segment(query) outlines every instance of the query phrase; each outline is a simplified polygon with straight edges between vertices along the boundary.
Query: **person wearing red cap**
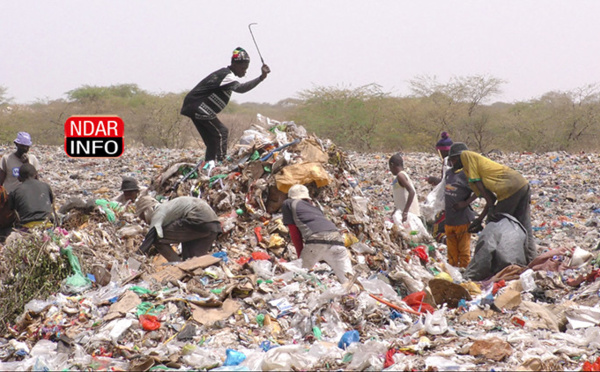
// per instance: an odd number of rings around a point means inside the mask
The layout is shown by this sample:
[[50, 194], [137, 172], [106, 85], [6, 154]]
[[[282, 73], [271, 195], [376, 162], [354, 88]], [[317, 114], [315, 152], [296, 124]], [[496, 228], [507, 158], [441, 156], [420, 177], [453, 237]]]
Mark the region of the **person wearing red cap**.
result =
[[16, 151], [3, 156], [0, 162], [0, 185], [4, 186], [6, 192], [10, 193], [18, 187], [20, 183], [18, 179], [20, 167], [24, 164], [29, 163], [39, 170], [39, 163], [36, 157], [27, 153], [32, 145], [31, 136], [26, 132], [19, 132], [14, 142], [16, 146]]
[[232, 92], [243, 93], [250, 91], [266, 78], [270, 71], [269, 67], [264, 63], [261, 69], [261, 75], [257, 78], [244, 83], [239, 82], [236, 78], [245, 76], [250, 60], [248, 53], [242, 48], [238, 47], [233, 52], [230, 65], [213, 72], [197, 84], [185, 97], [181, 111], [182, 115], [191, 118], [203, 141], [206, 146], [205, 162], [213, 160], [220, 161], [224, 160], [227, 150], [228, 128], [218, 119], [217, 115], [225, 108], [231, 97]]

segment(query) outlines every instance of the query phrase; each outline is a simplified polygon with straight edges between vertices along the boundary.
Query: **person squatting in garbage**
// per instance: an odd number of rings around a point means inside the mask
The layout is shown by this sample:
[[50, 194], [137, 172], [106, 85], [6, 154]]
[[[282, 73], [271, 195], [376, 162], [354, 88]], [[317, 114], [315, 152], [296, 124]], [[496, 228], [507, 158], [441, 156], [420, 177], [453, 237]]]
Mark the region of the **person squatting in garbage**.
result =
[[140, 193], [144, 194], [147, 190], [142, 190], [139, 186], [136, 179], [128, 176], [122, 177], [122, 181], [120, 190], [122, 193], [117, 197], [114, 200], [124, 205], [129, 204], [135, 204], [136, 200], [140, 195]]
[[18, 179], [20, 167], [24, 164], [28, 163], [34, 166], [36, 170], [40, 168], [38, 160], [34, 155], [27, 153], [32, 145], [31, 136], [26, 132], [19, 132], [14, 142], [16, 149], [15, 151], [9, 154], [5, 154], [0, 161], [0, 185], [4, 186], [7, 192], [10, 193], [17, 188], [20, 183]]
[[310, 269], [319, 261], [325, 261], [333, 270], [339, 281], [343, 284], [348, 281], [347, 274], [354, 274], [348, 253], [344, 245], [343, 238], [334, 223], [327, 219], [319, 208], [313, 204], [307, 188], [303, 185], [293, 185], [288, 192], [288, 197], [282, 205], [283, 223], [288, 227], [290, 236], [298, 256], [302, 261], [303, 268]]
[[181, 111], [182, 115], [191, 118], [206, 147], [205, 162], [213, 160], [220, 161], [224, 160], [227, 150], [228, 129], [217, 116], [227, 105], [231, 97], [232, 92], [245, 93], [251, 90], [264, 80], [270, 72], [269, 67], [264, 63], [261, 68], [261, 76], [244, 83], [239, 82], [236, 78], [245, 76], [250, 60], [248, 53], [242, 48], [238, 47], [233, 52], [231, 59], [231, 64], [212, 73], [199, 82], [185, 97]]
[[[140, 198], [136, 204], [136, 211], [145, 217], [150, 219], [150, 228], [139, 249], [142, 253], [146, 253], [153, 244], [162, 256], [170, 262], [185, 260], [207, 254], [217, 237], [222, 231], [221, 224], [216, 214], [207, 202], [201, 199], [189, 196], [182, 196], [159, 205], [155, 207], [155, 203], [147, 203], [148, 198], [152, 199], [149, 195]], [[171, 248], [171, 244], [177, 244], [182, 243], [182, 252], [180, 256]], [[145, 212], [157, 207], [151, 214]]]
[[409, 212], [420, 218], [421, 214], [418, 199], [414, 185], [410, 177], [404, 170], [404, 164], [403, 159], [400, 153], [397, 153], [389, 158], [388, 164], [391, 173], [395, 176], [392, 182], [394, 204], [396, 210], [402, 210], [402, 222], [406, 222]]
[[537, 251], [533, 235], [530, 217], [530, 205], [531, 191], [528, 181], [518, 172], [505, 165], [500, 164], [475, 152], [469, 150], [464, 143], [456, 142], [451, 147], [449, 157], [454, 169], [463, 169], [470, 186], [475, 193], [485, 199], [485, 204], [481, 213], [471, 224], [470, 231], [475, 232], [480, 229], [484, 218], [488, 215], [488, 221], [493, 221], [496, 214], [506, 213], [516, 218], [522, 225], [527, 232], [526, 261], [528, 265], [537, 255]]
[[16, 211], [19, 226], [29, 228], [40, 226], [50, 227], [54, 218], [54, 196], [51, 188], [47, 183], [37, 180], [37, 172], [35, 168], [32, 164], [26, 163], [19, 168], [19, 179], [20, 183], [14, 191], [9, 194], [8, 204], [10, 209]]
[[448, 262], [451, 266], [466, 268], [471, 260], [471, 234], [468, 230], [470, 223], [475, 219], [475, 214], [470, 207], [471, 202], [476, 199], [476, 195], [471, 190], [463, 170], [457, 170], [451, 169], [445, 172], [444, 198], [445, 204], [445, 232], [448, 258]]

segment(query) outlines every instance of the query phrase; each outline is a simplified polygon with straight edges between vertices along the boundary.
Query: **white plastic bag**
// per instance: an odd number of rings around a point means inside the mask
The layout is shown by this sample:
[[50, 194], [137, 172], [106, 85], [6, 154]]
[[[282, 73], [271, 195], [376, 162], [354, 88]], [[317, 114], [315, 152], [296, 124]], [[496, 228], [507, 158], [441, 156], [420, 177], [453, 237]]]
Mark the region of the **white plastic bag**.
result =
[[427, 195], [424, 201], [421, 205], [421, 213], [427, 222], [431, 223], [435, 222], [435, 216], [445, 208], [445, 197], [444, 193], [445, 189], [445, 179], [442, 179], [442, 181], [436, 185], [434, 189]]
[[445, 308], [439, 309], [441, 310], [436, 310], [433, 314], [429, 313], [425, 314], [425, 319], [424, 328], [426, 332], [432, 335], [439, 335], [445, 333], [448, 329], [447, 320], [445, 316]]
[[393, 215], [394, 224], [399, 228], [400, 232], [405, 239], [415, 241], [415, 242], [428, 241], [432, 240], [431, 236], [424, 225], [421, 219], [416, 215], [408, 211], [406, 222], [402, 222], [402, 211], [398, 210]]

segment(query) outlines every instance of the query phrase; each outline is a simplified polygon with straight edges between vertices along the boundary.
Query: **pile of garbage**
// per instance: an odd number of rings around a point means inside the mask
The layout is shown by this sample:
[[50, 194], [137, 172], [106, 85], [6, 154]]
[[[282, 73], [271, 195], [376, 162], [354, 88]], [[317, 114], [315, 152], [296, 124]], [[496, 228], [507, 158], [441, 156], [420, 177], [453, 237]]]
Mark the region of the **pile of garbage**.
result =
[[[460, 270], [447, 264], [445, 246], [394, 221], [387, 154], [362, 154], [347, 152], [291, 122], [278, 122], [259, 115], [259, 123], [246, 132], [224, 163], [198, 162], [202, 152], [150, 148], [128, 149], [121, 159], [82, 161], [65, 158], [62, 148], [42, 147], [31, 149], [43, 164], [41, 174], [54, 190], [58, 206], [68, 205], [74, 196], [94, 202], [64, 211], [61, 228], [13, 232], [1, 249], [5, 250], [24, 241], [39, 241], [71, 270], [58, 291], [47, 297], [28, 300], [19, 316], [8, 324], [0, 344], [0, 370], [335, 370], [499, 370], [593, 370], [600, 365], [598, 346], [600, 333], [598, 227], [599, 206], [597, 173], [600, 163], [597, 155], [541, 154], [495, 154], [490, 157], [521, 171], [532, 185], [532, 220], [541, 255], [527, 267], [510, 266], [488, 281], [465, 281]], [[137, 250], [148, 228], [133, 208], [109, 201], [117, 194], [121, 176], [134, 176], [159, 202], [186, 194], [207, 200], [220, 217], [224, 231], [210, 255], [170, 264], [158, 255], [140, 255]], [[356, 275], [342, 286], [325, 263], [319, 263], [311, 271], [302, 268], [283, 225], [280, 207], [290, 186], [299, 183], [307, 185], [315, 202], [342, 231]], [[405, 153], [405, 163], [422, 200], [432, 188], [421, 179], [440, 172], [441, 162], [433, 154]]]

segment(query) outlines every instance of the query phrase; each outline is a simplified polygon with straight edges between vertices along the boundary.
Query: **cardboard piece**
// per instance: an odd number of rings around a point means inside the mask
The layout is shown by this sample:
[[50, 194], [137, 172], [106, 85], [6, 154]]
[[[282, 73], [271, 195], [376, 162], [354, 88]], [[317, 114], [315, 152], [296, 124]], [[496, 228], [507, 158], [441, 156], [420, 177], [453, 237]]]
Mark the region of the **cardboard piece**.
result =
[[204, 308], [191, 304], [192, 312], [193, 319], [197, 322], [204, 325], [207, 324], [211, 324], [217, 321], [225, 320], [236, 312], [240, 308], [240, 304], [236, 301], [231, 299], [228, 299], [224, 301], [222, 308]]
[[159, 283], [162, 283], [164, 281], [169, 281], [180, 280], [186, 275], [184, 271], [182, 271], [179, 267], [175, 266], [166, 266], [165, 268], [151, 275], [150, 278], [151, 280], [155, 280]]
[[203, 255], [205, 256], [195, 257], [187, 260], [175, 266], [184, 271], [192, 272], [199, 268], [205, 268], [213, 265], [219, 262], [222, 259], [209, 255]]
[[130, 311], [140, 305], [142, 301], [136, 293], [131, 291], [126, 291], [124, 295], [115, 303], [110, 307], [108, 313], [104, 316], [103, 321], [109, 321], [123, 316]]

